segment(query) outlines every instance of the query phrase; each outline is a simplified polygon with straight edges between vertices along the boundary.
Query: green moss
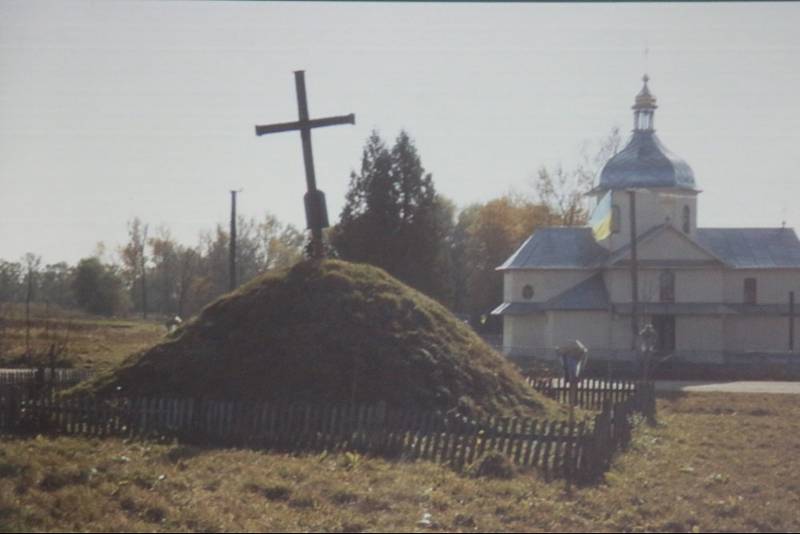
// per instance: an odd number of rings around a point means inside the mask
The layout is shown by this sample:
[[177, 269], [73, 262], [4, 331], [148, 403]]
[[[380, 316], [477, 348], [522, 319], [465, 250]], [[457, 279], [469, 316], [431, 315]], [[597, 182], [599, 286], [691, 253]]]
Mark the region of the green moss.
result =
[[81, 388], [96, 394], [158, 395], [308, 402], [386, 402], [391, 406], [419, 409], [462, 409], [476, 415], [515, 414], [529, 416], [553, 415], [561, 410], [529, 389], [515, 367], [486, 345], [476, 334], [439, 304], [374, 267], [332, 260], [303, 263], [290, 269], [266, 274], [212, 303], [164, 342], [127, 358], [120, 366]]

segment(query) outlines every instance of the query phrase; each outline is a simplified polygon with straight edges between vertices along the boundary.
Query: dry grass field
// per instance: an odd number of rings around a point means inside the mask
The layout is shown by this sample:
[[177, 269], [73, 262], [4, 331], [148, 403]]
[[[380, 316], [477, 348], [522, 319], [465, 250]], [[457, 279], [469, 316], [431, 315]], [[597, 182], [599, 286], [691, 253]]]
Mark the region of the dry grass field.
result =
[[160, 322], [131, 319], [104, 319], [75, 312], [51, 309], [47, 310], [41, 305], [34, 306], [30, 324], [30, 342], [31, 358], [25, 358], [26, 348], [26, 324], [23, 307], [6, 305], [0, 309], [0, 367], [30, 366], [48, 362], [47, 354], [51, 345], [63, 347], [56, 363], [60, 366], [104, 370], [116, 365], [130, 354], [152, 345], [163, 338], [166, 332], [165, 327]]
[[644, 531], [798, 531], [800, 527], [800, 409], [796, 396], [693, 394], [660, 399], [660, 425], [639, 427], [631, 450], [618, 458], [602, 484], [566, 492], [562, 482], [546, 484], [533, 472], [518, 472], [509, 480], [477, 479], [434, 464], [394, 462], [351, 455], [294, 457], [248, 450], [206, 450], [171, 444], [64, 438], [6, 438], [0, 441], [0, 531], [363, 531]]

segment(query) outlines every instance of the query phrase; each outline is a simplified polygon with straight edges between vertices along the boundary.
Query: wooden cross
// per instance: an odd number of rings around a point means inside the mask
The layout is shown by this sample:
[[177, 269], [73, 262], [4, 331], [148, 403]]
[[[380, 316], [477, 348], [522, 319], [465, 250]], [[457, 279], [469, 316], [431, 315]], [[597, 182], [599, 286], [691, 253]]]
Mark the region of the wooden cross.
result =
[[300, 130], [307, 186], [307, 191], [304, 197], [307, 227], [312, 232], [311, 247], [311, 254], [314, 259], [323, 258], [324, 252], [322, 241], [322, 229], [329, 226], [325, 201], [324, 193], [316, 188], [316, 182], [311, 141], [311, 129], [316, 128], [344, 124], [355, 124], [355, 114], [317, 119], [309, 119], [304, 76], [304, 71], [294, 71], [299, 115], [298, 121], [259, 126], [255, 126], [256, 136], [274, 133], [296, 130]]

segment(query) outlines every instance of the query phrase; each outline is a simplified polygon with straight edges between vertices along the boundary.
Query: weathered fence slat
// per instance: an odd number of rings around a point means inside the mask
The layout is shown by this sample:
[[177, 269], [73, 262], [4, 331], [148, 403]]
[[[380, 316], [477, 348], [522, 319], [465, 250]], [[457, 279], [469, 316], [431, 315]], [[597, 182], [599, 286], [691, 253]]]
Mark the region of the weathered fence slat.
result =
[[[221, 401], [168, 398], [128, 398], [102, 399], [85, 397], [64, 399], [51, 394], [31, 398], [14, 390], [0, 391], [0, 432], [42, 432], [103, 437], [107, 436], [178, 437], [181, 441], [270, 448], [291, 451], [332, 451], [345, 450], [435, 461], [461, 469], [477, 461], [488, 452], [500, 452], [516, 465], [538, 466], [548, 480], [558, 476], [573, 480], [594, 478], [607, 468], [615, 451], [627, 449], [631, 440], [634, 412], [654, 418], [655, 395], [653, 383], [591, 380], [579, 382], [577, 403], [585, 409], [600, 409], [592, 424], [533, 420], [526, 418], [494, 417], [477, 422], [459, 415], [390, 409], [383, 405], [350, 404], [331, 406]], [[569, 388], [563, 380], [527, 379], [530, 386], [552, 398], [568, 400]]]

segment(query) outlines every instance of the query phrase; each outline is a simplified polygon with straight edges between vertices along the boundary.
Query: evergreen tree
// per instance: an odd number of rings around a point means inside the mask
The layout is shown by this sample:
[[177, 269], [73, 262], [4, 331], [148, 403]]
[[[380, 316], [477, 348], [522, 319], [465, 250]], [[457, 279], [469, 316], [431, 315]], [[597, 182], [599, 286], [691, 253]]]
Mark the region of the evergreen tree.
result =
[[452, 295], [452, 283], [450, 274], [449, 237], [452, 230], [454, 209], [451, 203], [437, 195], [431, 173], [426, 173], [413, 141], [405, 131], [401, 131], [392, 148], [388, 148], [377, 132], [373, 131], [363, 149], [360, 173], [351, 172], [350, 185], [339, 223], [331, 233], [331, 243], [338, 255], [345, 260], [368, 263], [381, 267], [408, 284], [448, 304]]

